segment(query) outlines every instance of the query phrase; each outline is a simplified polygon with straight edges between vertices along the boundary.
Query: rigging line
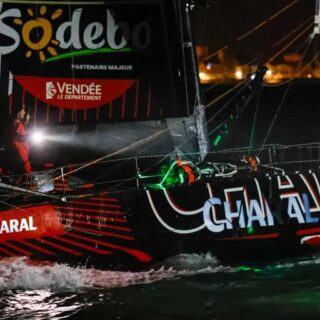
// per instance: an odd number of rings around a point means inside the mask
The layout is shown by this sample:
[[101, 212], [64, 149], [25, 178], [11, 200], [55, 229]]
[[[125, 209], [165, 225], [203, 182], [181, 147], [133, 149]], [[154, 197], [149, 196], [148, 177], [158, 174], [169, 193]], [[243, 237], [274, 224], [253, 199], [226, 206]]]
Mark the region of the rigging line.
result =
[[[74, 113], [74, 122], [77, 123], [77, 111], [76, 100], [73, 100], [73, 108], [71, 109], [71, 113]], [[73, 66], [74, 64], [74, 50], [73, 45], [70, 46], [71, 54], [71, 62]], [[70, 22], [72, 17], [71, 12], [71, 5], [70, 0], [68, 2], [68, 16]], [[75, 71], [73, 67], [71, 68], [72, 80], [73, 84], [75, 84]], [[72, 120], [72, 116], [71, 114], [71, 118]]]
[[207, 125], [219, 114], [226, 109], [227, 106], [240, 94], [241, 94], [242, 91], [246, 89], [247, 85], [248, 87], [251, 82], [250, 79], [246, 79], [247, 81], [247, 82], [239, 92], [238, 92], [225, 103], [213, 116], [208, 119], [206, 123]]
[[213, 84], [204, 90], [204, 93], [206, 93], [211, 90], [218, 86], [219, 85], [224, 83], [224, 80], [221, 80]]
[[[98, 181], [102, 178], [106, 176], [108, 174], [124, 166], [133, 161], [135, 161], [136, 157], [129, 157], [131, 158], [124, 159], [122, 163], [119, 159], [119, 163], [115, 166], [114, 166], [108, 171], [106, 171], [102, 174], [97, 177], [93, 180], [92, 181], [96, 183], [96, 181]], [[151, 144], [146, 146], [146, 147], [141, 150], [140, 154], [142, 154], [147, 150], [153, 146], [153, 141], [151, 141]], [[164, 159], [169, 156], [172, 151], [171, 152], [165, 155], [159, 155]]]
[[24, 208], [19, 207], [12, 204], [8, 203], [5, 201], [0, 200], [0, 204], [1, 203], [5, 205], [14, 209], [16, 209], [22, 212], [30, 214], [30, 211], [29, 211]]
[[243, 80], [230, 89], [228, 90], [224, 93], [219, 96], [211, 101], [207, 104], [206, 103], [205, 108], [209, 108], [210, 107], [219, 101], [230, 93], [237, 89], [239, 87], [246, 82], [248, 82], [248, 79], [245, 79]]
[[[110, 158], [114, 156], [135, 148], [139, 146], [140, 145], [152, 140], [153, 139], [157, 138], [163, 134], [168, 131], [168, 128], [161, 130], [146, 138], [139, 140], [132, 144], [114, 152], [110, 154], [101, 157], [87, 163], [71, 171], [64, 174], [64, 177], [68, 176], [85, 168], [100, 162], [106, 159]], [[58, 180], [63, 176], [61, 175], [58, 176], [48, 181], [49, 182], [53, 181]]]
[[6, 184], [2, 182], [0, 182], [0, 188], [2, 188], [14, 191], [18, 191], [22, 193], [32, 194], [33, 195], [45, 197], [61, 201], [63, 201], [63, 199], [59, 197], [51, 195], [50, 195], [36, 191], [34, 191], [27, 189], [18, 187], [8, 184]]
[[294, 1], [282, 9], [272, 16], [261, 23], [251, 30], [245, 34], [236, 39], [238, 41], [243, 39], [255, 31], [261, 28], [261, 27], [277, 17], [282, 13], [298, 2], [300, 0], [296, 0]]
[[291, 31], [285, 36], [281, 39], [272, 45], [272, 49], [273, 48], [277, 46], [282, 42], [284, 41], [297, 31], [303, 27], [309, 23], [307, 22], [309, 22], [314, 19], [314, 15], [311, 16], [304, 22], [297, 27]]
[[[297, 67], [297, 69], [296, 73], [294, 77], [282, 82], [278, 84], [266, 84], [268, 83], [263, 84], [263, 86], [270, 87], [276, 87], [281, 86], [287, 83], [288, 83], [299, 76], [314, 60], [314, 57], [307, 65], [300, 70], [298, 70], [298, 69], [301, 64], [303, 59], [301, 59], [301, 61]], [[312, 40], [312, 38], [307, 38], [296, 51], [298, 53], [306, 44], [308, 47], [306, 48], [308, 48], [310, 44]], [[305, 54], [306, 53], [302, 54], [305, 55]], [[315, 58], [316, 60], [316, 57]]]
[[[313, 19], [313, 16], [310, 16], [308, 19], [293, 30], [290, 32], [284, 37], [272, 46], [272, 48], [276, 47], [278, 45], [282, 42], [284, 41], [298, 30], [304, 26], [309, 22], [309, 20]], [[222, 80], [218, 82], [205, 89], [204, 92], [206, 93], [211, 90], [215, 88], [218, 85], [224, 82]], [[248, 65], [252, 65], [254, 62], [258, 60], [258, 57], [256, 57], [247, 62]], [[199, 62], [200, 64], [201, 62], [201, 61]], [[205, 60], [201, 60], [203, 61]]]
[[[237, 93], [225, 103], [221, 109], [217, 112], [209, 119], [206, 121], [206, 125], [207, 125], [212, 121], [213, 121], [216, 116], [221, 112], [246, 88], [250, 83], [251, 82], [250, 79], [246, 79], [247, 82], [239, 92]], [[181, 144], [175, 148], [172, 152], [168, 153], [168, 155], [159, 160], [159, 161], [150, 167], [144, 170], [142, 173], [146, 173], [147, 172], [154, 167], [163, 161], [166, 157], [175, 152], [175, 150], [180, 148], [182, 147], [192, 139], [194, 138], [197, 133], [195, 133], [193, 134]], [[208, 135], [209, 135], [213, 132], [209, 132]], [[242, 81], [241, 84], [243, 83]]]
[[[160, 164], [163, 160], [171, 155], [175, 154], [175, 151], [183, 146], [196, 136], [196, 131], [195, 133], [190, 135], [183, 143], [178, 146], [172, 151], [163, 157], [155, 163], [144, 170], [140, 173], [144, 174], [151, 170], [153, 168]], [[236, 98], [250, 83], [251, 82], [249, 78], [245, 80], [248, 82], [241, 89], [241, 90], [226, 102], [223, 107], [206, 122], [206, 124], [208, 124], [221, 112], [232, 102], [232, 100]], [[126, 183], [132, 180], [133, 180], [137, 179], [134, 176], [131, 180], [129, 179], [126, 181], [121, 182], [117, 185], [113, 186], [114, 188], [122, 186]], [[207, 133], [211, 135], [212, 132]]]
[[249, 144], [248, 151], [249, 155], [252, 152], [253, 144], [255, 133], [256, 126], [258, 114], [259, 108], [260, 106], [261, 92], [263, 88], [262, 86], [258, 92], [257, 91], [258, 97], [256, 103], [255, 113], [254, 116], [253, 123], [251, 131]]
[[313, 23], [311, 23], [303, 30], [291, 41], [285, 46], [274, 55], [268, 60], [267, 60], [265, 64], [269, 63], [277, 57], [282, 53], [295, 42], [306, 32], [313, 26]]
[[[259, 156], [262, 151], [263, 148], [266, 143], [267, 139], [268, 139], [275, 122], [276, 121], [282, 107], [291, 87], [293, 83], [293, 79], [288, 85], [286, 89], [282, 99], [278, 107], [275, 115], [272, 120], [271, 124], [268, 129], [267, 133], [259, 150], [258, 155]], [[309, 38], [309, 42], [304, 52], [301, 60], [298, 67], [300, 66], [310, 46], [312, 38]]]
[[[139, 146], [140, 145], [157, 138], [168, 131], [175, 126], [171, 126], [155, 133], [152, 135], [146, 138], [140, 140], [128, 146], [114, 152], [108, 155], [103, 156], [92, 161], [86, 163], [75, 169], [70, 171], [70, 172], [64, 174], [64, 176], [67, 176], [79, 171], [85, 168], [117, 155], [129, 150], [133, 149]], [[250, 79], [245, 79], [226, 92], [221, 95], [212, 101], [207, 105], [204, 107], [206, 108], [211, 106], [233, 91], [241, 85], [245, 83], [245, 82], [250, 83]], [[49, 182], [53, 181], [58, 180], [63, 176], [60, 175], [48, 181]], [[216, 116], [219, 112], [218, 113], [213, 116]], [[168, 155], [172, 153], [173, 152], [169, 153], [168, 154]]]
[[298, 78], [299, 75], [303, 73], [303, 71], [305, 71], [320, 55], [320, 53], [319, 53], [313, 57], [309, 62], [308, 64], [307, 64], [300, 70], [295, 74], [293, 78], [287, 80], [279, 84], [265, 84], [262, 86], [267, 87], [278, 87], [286, 84], [293, 80]]
[[255, 27], [250, 30], [244, 34], [240, 36], [234, 41], [228, 45], [226, 45], [218, 50], [211, 54], [207, 57], [200, 61], [199, 62], [199, 63], [207, 61], [207, 60], [216, 55], [219, 51], [223, 51], [235, 44], [237, 42], [243, 39], [253, 32], [256, 31], [268, 23], [282, 13], [287, 10], [292, 6], [298, 2], [300, 0], [294, 0], [293, 2], [283, 8], [279, 11], [260, 23]]

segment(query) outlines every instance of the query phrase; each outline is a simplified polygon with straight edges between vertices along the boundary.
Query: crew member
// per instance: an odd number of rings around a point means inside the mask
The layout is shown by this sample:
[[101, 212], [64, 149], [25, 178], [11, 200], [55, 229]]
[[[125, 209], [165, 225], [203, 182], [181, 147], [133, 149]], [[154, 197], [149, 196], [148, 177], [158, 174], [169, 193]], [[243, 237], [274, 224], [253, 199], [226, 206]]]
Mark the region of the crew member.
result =
[[243, 160], [244, 160], [253, 172], [257, 172], [258, 170], [258, 166], [260, 162], [258, 158], [259, 157], [257, 157], [250, 155], [246, 155], [248, 156], [244, 156]]
[[18, 173], [31, 173], [31, 166], [29, 158], [29, 145], [27, 141], [27, 133], [26, 126], [30, 119], [30, 115], [28, 114], [25, 106], [23, 105], [20, 109], [16, 114], [10, 126], [9, 139], [10, 140], [8, 145], [11, 152], [11, 156], [16, 157], [16, 159], [12, 159], [15, 164], [15, 171], [18, 171]]

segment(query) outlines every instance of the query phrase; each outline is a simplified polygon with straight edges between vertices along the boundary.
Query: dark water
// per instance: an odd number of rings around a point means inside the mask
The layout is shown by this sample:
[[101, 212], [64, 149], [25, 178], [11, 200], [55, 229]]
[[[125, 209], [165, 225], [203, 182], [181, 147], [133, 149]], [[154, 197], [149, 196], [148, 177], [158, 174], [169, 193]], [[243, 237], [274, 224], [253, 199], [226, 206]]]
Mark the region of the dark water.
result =
[[164, 266], [140, 273], [104, 271], [92, 269], [76, 269], [65, 265], [31, 266], [24, 258], [4, 260], [0, 265], [0, 319], [174, 319], [305, 319], [320, 319], [320, 255], [301, 258], [289, 261], [276, 261], [268, 265], [252, 266], [228, 266], [220, 264], [213, 255], [190, 255], [177, 256], [165, 262]]

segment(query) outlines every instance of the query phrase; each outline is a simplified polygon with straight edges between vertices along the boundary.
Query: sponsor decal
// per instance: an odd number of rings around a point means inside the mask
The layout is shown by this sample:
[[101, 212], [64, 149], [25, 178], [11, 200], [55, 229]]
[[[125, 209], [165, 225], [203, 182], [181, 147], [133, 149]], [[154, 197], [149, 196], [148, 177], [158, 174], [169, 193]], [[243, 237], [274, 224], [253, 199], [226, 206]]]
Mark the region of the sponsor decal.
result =
[[[94, 9], [90, 2], [79, 4], [46, 4], [43, 1], [42, 5], [14, 4], [0, 4], [0, 38], [7, 40], [0, 43], [0, 58], [7, 55], [11, 72], [22, 87], [34, 97], [50, 105], [66, 109], [80, 110], [100, 107], [104, 104], [110, 102], [124, 94], [131, 86], [137, 77], [132, 74], [133, 70], [132, 58], [127, 53], [148, 50], [151, 40], [151, 27], [144, 16], [122, 17], [122, 6], [114, 4], [107, 8], [101, 1], [97, 14], [93, 15]], [[31, 74], [30, 66], [23, 66], [14, 62], [21, 58], [29, 62], [36, 67], [36, 77], [26, 75], [26, 71]], [[117, 55], [121, 55], [121, 64], [115, 61]], [[93, 55], [100, 55], [98, 61], [94, 61]], [[102, 58], [104, 55], [112, 55], [111, 59]], [[55, 61], [69, 60], [63, 64]], [[139, 6], [133, 6], [136, 13]], [[95, 70], [100, 71], [98, 78]]]
[[0, 235], [6, 233], [10, 233], [26, 231], [36, 231], [37, 229], [38, 228], [34, 226], [33, 216], [29, 216], [28, 218], [14, 219], [4, 220], [0, 220]]
[[26, 90], [39, 99], [51, 105], [53, 105], [67, 109], [86, 109], [95, 108], [103, 104], [110, 102], [114, 99], [122, 95], [124, 91], [128, 90], [132, 86], [135, 81], [128, 79], [123, 80], [117, 79], [80, 79], [58, 78], [48, 78], [25, 76], [15, 76], [15, 78]]
[[[249, 229], [253, 227], [266, 228], [281, 224], [288, 224], [293, 223], [297, 225], [318, 224], [320, 220], [320, 202], [319, 198], [320, 190], [320, 184], [316, 175], [313, 173], [307, 177], [301, 174], [295, 177], [292, 180], [288, 177], [274, 177], [278, 185], [278, 190], [274, 190], [274, 196], [272, 200], [268, 201], [266, 196], [261, 190], [260, 184], [258, 180], [254, 178], [251, 185], [245, 186], [236, 186], [219, 189], [223, 196], [214, 196], [210, 182], [206, 185], [209, 196], [202, 208], [199, 202], [199, 208], [191, 210], [181, 208], [181, 205], [177, 206], [172, 199], [173, 195], [168, 198], [166, 189], [163, 191], [166, 201], [170, 208], [171, 216], [168, 212], [160, 213], [150, 191], [147, 191], [148, 199], [152, 210], [155, 216], [163, 227], [174, 233], [183, 234], [199, 232], [205, 228], [213, 233], [218, 234], [229, 230], [244, 229]], [[197, 225], [193, 224], [192, 228], [186, 229], [188, 221], [186, 220], [181, 223], [182, 219], [199, 214]], [[195, 219], [188, 219], [192, 222]], [[217, 190], [217, 186], [213, 189]]]
[[[150, 26], [148, 22], [144, 21], [132, 25], [124, 21], [115, 22], [114, 13], [111, 9], [105, 9], [105, 18], [101, 21], [87, 21], [83, 18], [84, 8], [78, 7], [74, 9], [72, 13], [69, 12], [69, 6], [66, 15], [63, 8], [53, 8], [42, 4], [39, 8], [39, 12], [35, 12], [32, 8], [26, 8], [26, 13], [19, 8], [11, 8], [7, 10], [3, 10], [3, 5], [0, 3], [0, 36], [8, 37], [10, 39], [9, 44], [0, 46], [0, 55], [7, 55], [15, 51], [22, 43], [26, 46], [25, 57], [30, 58], [36, 54], [41, 62], [70, 58], [74, 56], [87, 55], [104, 52], [111, 52], [115, 50], [132, 50], [126, 46], [130, 45], [134, 50], [145, 50], [150, 44]], [[65, 21], [64, 17], [69, 17]]]
[[4, 211], [1, 212], [0, 227], [0, 242], [10, 240], [18, 240], [32, 238], [40, 238], [44, 236], [49, 236], [60, 235], [64, 233], [64, 228], [58, 216], [51, 205], [40, 205], [40, 206], [21, 209], [17, 209]]

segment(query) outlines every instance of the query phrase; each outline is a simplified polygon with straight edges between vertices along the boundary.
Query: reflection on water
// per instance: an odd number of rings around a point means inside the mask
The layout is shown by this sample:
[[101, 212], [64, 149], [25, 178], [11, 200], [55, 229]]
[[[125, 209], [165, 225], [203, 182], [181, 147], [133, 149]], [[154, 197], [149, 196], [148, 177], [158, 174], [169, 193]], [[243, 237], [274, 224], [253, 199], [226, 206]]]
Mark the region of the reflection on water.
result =
[[11, 318], [27, 319], [34, 318], [43, 319], [47, 318], [54, 319], [60, 319], [65, 315], [71, 315], [77, 310], [81, 308], [81, 303], [77, 302], [77, 295], [73, 294], [65, 296], [60, 295], [60, 296], [55, 295], [51, 290], [28, 290], [26, 291], [8, 292], [0, 299], [2, 300], [1, 307], [3, 316], [2, 319]]

